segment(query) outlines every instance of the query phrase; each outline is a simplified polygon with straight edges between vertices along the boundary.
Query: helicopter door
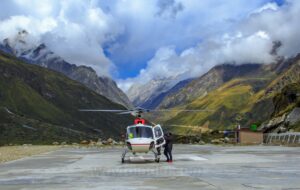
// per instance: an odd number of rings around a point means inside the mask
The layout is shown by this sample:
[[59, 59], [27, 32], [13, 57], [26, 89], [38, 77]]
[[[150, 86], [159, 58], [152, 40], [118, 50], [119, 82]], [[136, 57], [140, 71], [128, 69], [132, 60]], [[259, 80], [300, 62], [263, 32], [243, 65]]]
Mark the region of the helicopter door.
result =
[[164, 144], [165, 144], [164, 136], [163, 131], [160, 125], [156, 125], [155, 127], [154, 125], [153, 131], [155, 143], [155, 148], [160, 147]]

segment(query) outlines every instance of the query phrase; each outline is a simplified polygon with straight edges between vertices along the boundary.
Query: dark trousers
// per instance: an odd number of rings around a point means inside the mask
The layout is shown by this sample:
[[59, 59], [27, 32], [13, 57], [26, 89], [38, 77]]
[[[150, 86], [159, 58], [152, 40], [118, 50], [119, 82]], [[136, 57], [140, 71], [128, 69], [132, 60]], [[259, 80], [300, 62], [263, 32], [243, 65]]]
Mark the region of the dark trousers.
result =
[[157, 150], [157, 154], [160, 155], [161, 155], [161, 147], [158, 147]]
[[172, 161], [172, 146], [166, 146], [164, 150], [164, 155], [166, 156], [167, 160], [168, 161]]

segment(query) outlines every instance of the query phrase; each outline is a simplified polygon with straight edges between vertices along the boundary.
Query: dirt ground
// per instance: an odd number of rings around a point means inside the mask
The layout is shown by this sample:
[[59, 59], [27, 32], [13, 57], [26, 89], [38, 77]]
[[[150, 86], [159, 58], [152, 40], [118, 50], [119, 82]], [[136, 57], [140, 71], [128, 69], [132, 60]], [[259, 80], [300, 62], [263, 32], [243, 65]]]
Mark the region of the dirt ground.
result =
[[52, 151], [56, 150], [60, 148], [59, 146], [44, 146], [40, 145], [36, 146], [28, 145], [25, 145], [21, 146], [8, 146], [0, 147], [0, 163], [8, 162], [9, 161], [16, 160], [21, 158], [30, 156], [43, 153]]

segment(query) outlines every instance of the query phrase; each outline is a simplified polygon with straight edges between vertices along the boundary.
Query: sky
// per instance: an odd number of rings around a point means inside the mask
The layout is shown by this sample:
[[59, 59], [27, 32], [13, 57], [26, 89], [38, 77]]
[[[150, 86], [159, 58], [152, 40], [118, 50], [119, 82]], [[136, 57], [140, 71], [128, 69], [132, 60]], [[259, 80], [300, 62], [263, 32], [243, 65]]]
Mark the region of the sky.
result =
[[[30, 35], [30, 43], [35, 44], [44, 43], [53, 51], [69, 62], [78, 65], [85, 65], [93, 67], [98, 74], [112, 77], [124, 91], [128, 90], [131, 86], [140, 83], [146, 83], [154, 79], [173, 78], [179, 81], [188, 78], [200, 76], [215, 65], [229, 62], [237, 64], [250, 63], [268, 64], [274, 61], [277, 56], [291, 57], [300, 52], [299, 34], [300, 28], [299, 20], [300, 16], [300, 1], [293, 0], [177, 0], [0, 0], [0, 40], [7, 38], [12, 38], [21, 30], [25, 29]], [[282, 45], [275, 53], [270, 54], [275, 41], [280, 41]]]

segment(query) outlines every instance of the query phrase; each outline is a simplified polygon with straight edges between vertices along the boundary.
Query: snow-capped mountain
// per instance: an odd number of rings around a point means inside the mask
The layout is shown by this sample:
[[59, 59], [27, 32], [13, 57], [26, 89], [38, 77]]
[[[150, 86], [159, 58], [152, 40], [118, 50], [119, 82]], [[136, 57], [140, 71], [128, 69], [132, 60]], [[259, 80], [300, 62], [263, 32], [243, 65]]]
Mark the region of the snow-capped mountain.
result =
[[149, 105], [144, 105], [144, 103], [149, 102], [150, 102], [155, 98], [161, 94], [171, 89], [178, 81], [178, 80], [172, 77], [173, 78], [158, 79], [152, 80], [144, 84], [135, 84], [131, 86], [127, 93], [127, 94], [131, 101], [135, 106], [143, 106], [147, 108], [148, 108]]
[[53, 70], [60, 72], [72, 79], [77, 81], [83, 84], [97, 93], [106, 97], [114, 102], [121, 104], [127, 107], [131, 107], [131, 104], [128, 98], [123, 91], [118, 88], [116, 83], [111, 79], [107, 77], [99, 76], [97, 74], [91, 67], [83, 66], [78, 66], [74, 64], [69, 63], [49, 49], [45, 44], [35, 44], [33, 40], [30, 40], [30, 36], [25, 30], [21, 30], [14, 38], [8, 38], [4, 39], [2, 43], [0, 43], [0, 49], [32, 64], [35, 64]]

